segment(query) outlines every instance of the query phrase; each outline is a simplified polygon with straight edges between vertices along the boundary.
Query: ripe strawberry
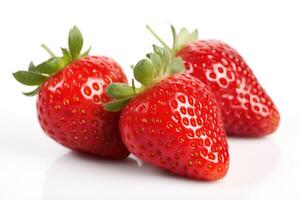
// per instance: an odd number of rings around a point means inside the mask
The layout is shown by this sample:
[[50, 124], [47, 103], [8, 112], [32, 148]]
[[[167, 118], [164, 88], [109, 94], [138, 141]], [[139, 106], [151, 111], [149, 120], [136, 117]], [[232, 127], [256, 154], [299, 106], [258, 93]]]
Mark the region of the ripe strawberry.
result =
[[[271, 99], [266, 92], [261, 86], [251, 70], [238, 52], [224, 42], [213, 40], [197, 40], [197, 29], [190, 34], [184, 27], [177, 35], [173, 26], [172, 28], [174, 42], [171, 50], [174, 57], [181, 57], [184, 61], [187, 73], [199, 79], [211, 88], [216, 98], [221, 110], [227, 135], [240, 136], [246, 136], [255, 137], [267, 135], [273, 133], [278, 127], [280, 118], [279, 113]], [[148, 28], [161, 43], [168, 48], [166, 44], [148, 27]]]
[[174, 173], [198, 179], [214, 180], [224, 177], [228, 169], [229, 163], [228, 147], [219, 108], [210, 89], [197, 79], [187, 74], [180, 74], [185, 69], [180, 58], [171, 59], [169, 51], [154, 46], [154, 53], [148, 54], [149, 59], [145, 59], [138, 62], [134, 68], [134, 74], [136, 79], [142, 84], [142, 88], [131, 87], [124, 84], [111, 84], [107, 89], [107, 94], [118, 99], [105, 105], [106, 109], [115, 111], [120, 109], [125, 105], [120, 118], [120, 130], [123, 142], [132, 154], [143, 160], [154, 165], [170, 171]]
[[53, 57], [37, 66], [31, 64], [28, 71], [19, 71], [13, 74], [17, 81], [23, 84], [37, 87], [34, 91], [24, 94], [28, 96], [32, 96], [38, 93], [37, 107], [38, 117], [41, 127], [48, 135], [59, 143], [69, 148], [80, 151], [98, 155], [102, 157], [118, 159], [127, 157], [129, 153], [120, 138], [118, 127], [120, 113], [108, 112], [103, 109], [103, 104], [111, 100], [104, 92], [108, 84], [112, 82], [128, 82], [121, 68], [115, 61], [110, 58], [102, 56], [88, 56], [89, 50], [81, 55], [80, 53], [83, 43], [83, 39], [81, 33], [75, 26], [69, 33], [69, 49], [62, 49], [63, 57], [57, 57], [48, 49], [44, 46]]

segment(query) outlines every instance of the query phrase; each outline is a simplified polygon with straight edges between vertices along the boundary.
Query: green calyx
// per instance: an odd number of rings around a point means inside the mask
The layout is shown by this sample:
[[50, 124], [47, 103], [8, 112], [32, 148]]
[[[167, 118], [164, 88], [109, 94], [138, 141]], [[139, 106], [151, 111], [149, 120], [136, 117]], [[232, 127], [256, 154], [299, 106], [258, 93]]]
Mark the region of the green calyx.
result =
[[61, 48], [62, 53], [61, 57], [55, 55], [45, 44], [40, 45], [48, 52], [51, 57], [47, 60], [38, 65], [34, 65], [31, 61], [27, 70], [18, 71], [13, 74], [14, 78], [19, 82], [25, 85], [30, 86], [37, 86], [34, 90], [30, 92], [24, 92], [23, 94], [27, 96], [33, 96], [37, 94], [42, 83], [50, 77], [65, 67], [72, 62], [78, 59], [88, 56], [90, 49], [81, 54], [81, 52], [83, 45], [83, 38], [81, 33], [75, 25], [69, 32], [68, 41], [68, 48]]
[[132, 84], [130, 85], [123, 83], [112, 83], [107, 87], [106, 92], [109, 96], [113, 98], [114, 100], [104, 105], [104, 108], [109, 111], [118, 111], [122, 109], [132, 98], [141, 93], [146, 89], [153, 86], [154, 84], [167, 77], [171, 75], [184, 72], [185, 70], [183, 63], [181, 58], [172, 57], [171, 52], [168, 48], [161, 48], [157, 46], [153, 45], [153, 52], [147, 54], [145, 59], [138, 61], [136, 65], [132, 66], [135, 80], [139, 82], [141, 86], [136, 88], [134, 80], [132, 80]]
[[191, 33], [185, 28], [180, 29], [179, 33], [177, 33], [175, 28], [171, 24], [171, 28], [173, 39], [173, 43], [172, 48], [165, 43], [153, 30], [148, 24], [146, 27], [149, 31], [161, 44], [164, 47], [170, 51], [172, 56], [176, 56], [176, 53], [181, 50], [184, 46], [197, 40], [198, 38], [198, 30], [196, 29], [192, 32]]

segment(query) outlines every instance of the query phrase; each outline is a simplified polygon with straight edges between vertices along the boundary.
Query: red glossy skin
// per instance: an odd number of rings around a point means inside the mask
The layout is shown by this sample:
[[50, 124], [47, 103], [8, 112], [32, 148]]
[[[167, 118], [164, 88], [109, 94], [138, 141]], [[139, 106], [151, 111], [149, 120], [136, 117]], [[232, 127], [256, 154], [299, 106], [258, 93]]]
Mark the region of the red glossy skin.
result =
[[103, 109], [103, 104], [111, 100], [105, 93], [105, 88], [112, 82], [128, 82], [120, 66], [114, 61], [107, 57], [97, 56], [90, 56], [85, 58], [75, 61], [46, 81], [42, 86], [39, 92], [37, 104], [38, 118], [42, 128], [54, 140], [68, 148], [101, 156], [102, 157], [119, 159], [127, 157], [129, 153], [121, 140], [118, 127], [120, 113], [108, 112]]
[[122, 111], [120, 121], [120, 128], [123, 141], [131, 153], [143, 160], [157, 166], [168, 170], [174, 173], [198, 179], [215, 180], [224, 177], [228, 169], [229, 161], [228, 146], [226, 141], [226, 137], [219, 108], [209, 88], [200, 81], [187, 74], [182, 74], [173, 76], [161, 81], [130, 101]]
[[199, 40], [186, 46], [177, 53], [177, 56], [183, 59], [188, 73], [193, 76], [201, 80], [211, 88], [221, 109], [222, 114], [226, 131], [228, 135], [239, 136], [247, 136], [254, 137], [267, 135], [274, 132], [278, 128], [280, 116], [273, 102], [266, 92], [260, 85], [253, 73], [244, 60], [235, 50], [223, 42], [212, 40]]

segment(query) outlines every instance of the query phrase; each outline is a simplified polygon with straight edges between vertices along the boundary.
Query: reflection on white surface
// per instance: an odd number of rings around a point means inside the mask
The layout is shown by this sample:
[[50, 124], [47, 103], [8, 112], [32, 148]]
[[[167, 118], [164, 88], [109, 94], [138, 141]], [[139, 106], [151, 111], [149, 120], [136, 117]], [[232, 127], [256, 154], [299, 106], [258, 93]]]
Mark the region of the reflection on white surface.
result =
[[253, 184], [257, 184], [266, 178], [272, 171], [276, 163], [279, 154], [279, 150], [276, 144], [270, 138], [252, 139], [240, 139], [230, 138], [229, 141], [231, 147], [230, 151], [231, 155], [231, 163], [228, 175], [222, 181], [211, 182], [197, 181], [176, 176], [140, 161], [133, 157], [127, 159], [122, 161], [113, 161], [100, 159], [73, 152], [67, 153], [55, 161], [50, 167], [47, 172], [46, 179], [44, 185], [43, 200], [51, 200], [61, 198], [83, 199], [90, 197], [109, 198], [126, 196], [127, 198], [132, 197], [147, 199], [151, 199], [155, 197], [167, 197], [171, 195], [176, 199], [180, 199], [185, 198], [190, 195], [201, 198], [218, 199], [222, 197], [230, 199], [238, 199], [242, 196], [242, 191]]
[[280, 155], [279, 148], [275, 142], [269, 136], [264, 138], [229, 138], [230, 154], [231, 158], [231, 162], [226, 182], [228, 187], [235, 186], [246, 186], [250, 184], [262, 181], [268, 174], [272, 173], [272, 171], [276, 166], [276, 164]]

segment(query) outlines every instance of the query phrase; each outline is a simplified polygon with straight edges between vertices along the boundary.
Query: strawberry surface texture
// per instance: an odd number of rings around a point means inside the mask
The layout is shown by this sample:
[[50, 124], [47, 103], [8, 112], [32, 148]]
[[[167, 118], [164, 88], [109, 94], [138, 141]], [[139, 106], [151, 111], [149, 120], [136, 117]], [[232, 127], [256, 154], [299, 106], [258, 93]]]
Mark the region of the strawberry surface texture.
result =
[[129, 102], [122, 112], [120, 123], [120, 128], [122, 137], [125, 144], [130, 151], [139, 158], [145, 161], [173, 172], [177, 174], [184, 175], [200, 179], [214, 180], [222, 177], [227, 173], [229, 162], [228, 147], [220, 111], [212, 93], [207, 86], [189, 75], [185, 74], [180, 74], [161, 81], [138, 96]]
[[110, 96], [116, 100], [105, 104], [105, 109], [118, 111], [122, 109], [120, 120], [120, 131], [122, 140], [131, 153], [142, 160], [178, 175], [204, 180], [216, 180], [225, 176], [228, 170], [229, 164], [229, 157], [228, 146], [220, 109], [214, 96], [210, 88], [198, 79], [186, 73], [183, 63], [181, 58], [172, 57], [169, 50], [165, 48], [160, 48], [154, 45], [152, 53], [147, 54], [147, 59], [140, 60], [134, 67], [134, 76], [137, 81], [141, 83], [141, 87], [136, 87], [133, 81], [131, 86], [120, 83], [114, 83], [109, 85], [106, 92]]
[[30, 96], [38, 95], [37, 102], [37, 107], [38, 119], [44, 132], [57, 142], [71, 149], [99, 156], [104, 158], [121, 159], [128, 157], [129, 153], [124, 144], [122, 143], [118, 128], [120, 112], [111, 112], [104, 110], [103, 105], [112, 99], [105, 93], [106, 87], [113, 82], [127, 83], [127, 79], [120, 66], [111, 58], [104, 56], [88, 56], [90, 49], [83, 53], [81, 51], [83, 44], [83, 39], [81, 33], [75, 25], [69, 32], [68, 43], [69, 48], [61, 48], [63, 56], [56, 56], [47, 46], [42, 45], [45, 50], [51, 55], [51, 58], [36, 66], [31, 62], [27, 71], [19, 71], [13, 74], [17, 81], [25, 85], [37, 87], [32, 91], [23, 94]]
[[173, 44], [172, 48], [165, 44], [152, 29], [148, 26], [148, 30], [167, 48], [171, 51], [172, 56], [183, 58], [187, 73], [197, 78], [210, 87], [214, 94], [220, 107], [227, 135], [246, 137], [259, 137], [274, 133], [278, 127], [280, 119], [279, 113], [274, 103], [267, 93], [260, 84], [254, 74], [241, 55], [234, 49], [224, 42], [217, 40], [199, 40], [197, 30], [190, 33], [184, 28], [177, 34], [175, 28], [171, 26], [173, 37]]

